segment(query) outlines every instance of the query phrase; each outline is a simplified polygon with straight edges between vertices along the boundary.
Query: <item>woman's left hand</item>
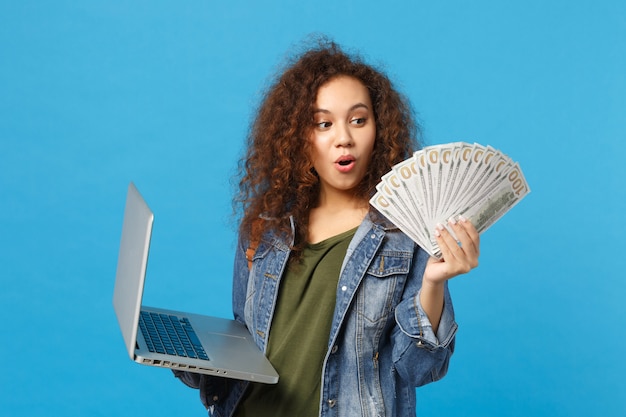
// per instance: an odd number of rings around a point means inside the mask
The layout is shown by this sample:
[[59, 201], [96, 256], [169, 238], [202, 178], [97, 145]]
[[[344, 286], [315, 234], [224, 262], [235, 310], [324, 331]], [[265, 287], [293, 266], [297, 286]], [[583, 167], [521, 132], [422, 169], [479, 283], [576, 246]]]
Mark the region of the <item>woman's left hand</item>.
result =
[[477, 231], [470, 221], [460, 216], [458, 220], [450, 219], [447, 224], [452, 228], [458, 240], [442, 225], [438, 226], [435, 232], [435, 237], [442, 253], [442, 259], [437, 259], [432, 257], [427, 264], [423, 280], [431, 284], [440, 284], [458, 275], [466, 273], [478, 266], [479, 249], [480, 239]]

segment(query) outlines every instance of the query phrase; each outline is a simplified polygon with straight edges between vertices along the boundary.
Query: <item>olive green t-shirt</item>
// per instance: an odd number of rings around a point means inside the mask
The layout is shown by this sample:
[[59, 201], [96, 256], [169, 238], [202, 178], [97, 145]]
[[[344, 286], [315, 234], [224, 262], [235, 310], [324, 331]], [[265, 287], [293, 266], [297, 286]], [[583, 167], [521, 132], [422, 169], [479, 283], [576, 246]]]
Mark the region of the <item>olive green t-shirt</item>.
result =
[[252, 383], [245, 397], [235, 413], [237, 417], [251, 416], [258, 417], [299, 417], [318, 416], [319, 410], [321, 376], [323, 361], [328, 348], [328, 342], [336, 298], [336, 291], [341, 266], [351, 239], [355, 232], [356, 228], [318, 243], [309, 245], [304, 249], [301, 261], [290, 265], [280, 285], [276, 309], [273, 319], [268, 344], [267, 355], [279, 374], [279, 382], [275, 384]]

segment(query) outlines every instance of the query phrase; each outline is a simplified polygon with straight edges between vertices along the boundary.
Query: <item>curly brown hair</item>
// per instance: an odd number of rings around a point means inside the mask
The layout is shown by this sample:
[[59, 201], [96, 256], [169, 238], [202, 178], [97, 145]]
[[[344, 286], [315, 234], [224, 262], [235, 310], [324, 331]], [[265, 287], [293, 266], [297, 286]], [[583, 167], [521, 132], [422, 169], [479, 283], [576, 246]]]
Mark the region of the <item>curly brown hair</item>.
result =
[[[293, 217], [297, 234], [293, 238], [293, 255], [297, 257], [306, 241], [308, 232], [309, 210], [316, 205], [319, 192], [319, 182], [312, 166], [310, 136], [314, 123], [314, 106], [319, 88], [333, 78], [340, 76], [348, 76], [358, 79], [368, 89], [373, 106], [376, 128], [375, 144], [368, 172], [355, 191], [367, 198], [372, 195], [381, 176], [388, 172], [393, 165], [409, 157], [418, 147], [419, 127], [415, 121], [412, 109], [407, 99], [395, 89], [388, 77], [382, 72], [364, 62], [359, 56], [346, 53], [338, 44], [326, 39], [316, 39], [313, 47], [307, 47], [304, 52], [295, 56], [269, 86], [262, 99], [248, 136], [247, 151], [239, 166], [239, 191], [234, 202], [241, 212], [240, 233], [257, 240], [265, 230], [271, 229], [286, 237], [291, 235], [289, 216]], [[259, 216], [265, 220], [259, 228]]]

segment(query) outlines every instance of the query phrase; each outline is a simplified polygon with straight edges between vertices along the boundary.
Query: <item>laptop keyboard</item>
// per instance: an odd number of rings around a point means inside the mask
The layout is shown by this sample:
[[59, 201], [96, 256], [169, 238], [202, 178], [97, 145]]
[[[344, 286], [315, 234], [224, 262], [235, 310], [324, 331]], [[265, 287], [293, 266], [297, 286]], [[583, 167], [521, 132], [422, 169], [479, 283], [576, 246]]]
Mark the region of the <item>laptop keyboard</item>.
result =
[[150, 352], [154, 352], [192, 358], [209, 359], [187, 317], [182, 318], [172, 315], [141, 311], [139, 326]]

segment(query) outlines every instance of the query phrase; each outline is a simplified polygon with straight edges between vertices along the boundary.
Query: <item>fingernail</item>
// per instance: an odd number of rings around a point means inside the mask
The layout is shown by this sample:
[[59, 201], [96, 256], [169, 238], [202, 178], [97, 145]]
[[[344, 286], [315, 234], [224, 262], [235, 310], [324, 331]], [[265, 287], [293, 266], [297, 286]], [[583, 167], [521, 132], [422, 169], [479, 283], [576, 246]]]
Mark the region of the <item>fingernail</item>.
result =
[[457, 223], [456, 219], [453, 218], [455, 217], [450, 217], [448, 220], [449, 223], [453, 225], [455, 225]]
[[440, 237], [441, 235], [439, 229], [436, 228], [434, 232], [434, 234], [436, 237]]
[[467, 218], [462, 215], [459, 215], [458, 217], [460, 221], [465, 222], [467, 221]]

